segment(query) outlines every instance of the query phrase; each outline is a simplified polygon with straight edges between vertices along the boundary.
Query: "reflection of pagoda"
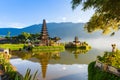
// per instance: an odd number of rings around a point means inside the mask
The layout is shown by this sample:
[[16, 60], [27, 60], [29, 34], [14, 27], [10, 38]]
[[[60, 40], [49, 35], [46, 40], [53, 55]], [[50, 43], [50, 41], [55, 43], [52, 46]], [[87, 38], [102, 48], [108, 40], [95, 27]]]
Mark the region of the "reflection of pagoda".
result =
[[33, 56], [40, 60], [42, 73], [42, 78], [45, 79], [46, 78], [47, 66], [51, 56], [51, 54], [45, 53], [40, 53]]
[[54, 59], [57, 60], [55, 59], [60, 58], [60, 53], [58, 52], [53, 53], [55, 52], [52, 53], [46, 53], [42, 52], [44, 53], [40, 53], [33, 56], [37, 58], [40, 60], [42, 73], [42, 78], [45, 79], [46, 79], [47, 67], [48, 64], [50, 59]]
[[49, 43], [49, 36], [47, 30], [46, 22], [44, 18], [41, 31], [40, 41], [41, 39], [40, 45], [42, 45], [47, 46]]
[[42, 76], [45, 80], [46, 76], [47, 67], [49, 59], [48, 58], [44, 59], [44, 58], [40, 60], [41, 64], [42, 74]]

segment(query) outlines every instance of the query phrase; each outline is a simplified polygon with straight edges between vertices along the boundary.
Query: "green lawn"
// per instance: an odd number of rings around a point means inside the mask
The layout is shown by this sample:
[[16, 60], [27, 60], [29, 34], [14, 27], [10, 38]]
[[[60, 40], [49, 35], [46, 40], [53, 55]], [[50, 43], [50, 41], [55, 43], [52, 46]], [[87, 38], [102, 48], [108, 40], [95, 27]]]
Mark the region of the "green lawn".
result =
[[8, 49], [13, 50], [20, 50], [18, 49], [23, 48], [24, 44], [0, 44], [0, 48]]

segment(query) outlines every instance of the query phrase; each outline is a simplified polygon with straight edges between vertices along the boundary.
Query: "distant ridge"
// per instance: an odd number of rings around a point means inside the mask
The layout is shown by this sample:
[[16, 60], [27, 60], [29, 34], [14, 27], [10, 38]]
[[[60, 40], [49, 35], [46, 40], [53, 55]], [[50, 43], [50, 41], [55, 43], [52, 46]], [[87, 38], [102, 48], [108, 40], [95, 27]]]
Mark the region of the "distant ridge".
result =
[[[81, 38], [85, 38], [98, 37], [98, 35], [102, 35], [98, 32], [94, 34], [88, 34], [88, 33], [84, 31], [84, 23], [77, 23], [67, 22], [63, 22], [61, 23], [47, 23], [48, 32], [51, 38], [52, 37], [58, 36], [62, 38], [62, 39], [69, 38], [67, 39], [71, 38], [75, 38], [73, 37], [77, 36]], [[19, 35], [20, 34], [23, 32], [36, 33], [40, 33], [41, 31], [42, 24], [34, 24], [36, 25], [32, 25], [24, 28], [19, 29], [17, 28], [0, 28], [0, 35], [7, 35], [8, 32], [11, 32], [11, 36]]]

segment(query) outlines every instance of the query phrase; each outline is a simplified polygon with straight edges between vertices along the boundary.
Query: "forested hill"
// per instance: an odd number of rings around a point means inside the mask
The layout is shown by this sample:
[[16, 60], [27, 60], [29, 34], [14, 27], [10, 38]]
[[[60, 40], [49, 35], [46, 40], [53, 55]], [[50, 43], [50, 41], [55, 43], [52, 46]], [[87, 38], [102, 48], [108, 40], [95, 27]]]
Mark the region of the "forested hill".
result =
[[[88, 34], [84, 29], [84, 23], [77, 23], [66, 22], [62, 23], [47, 23], [48, 32], [51, 38], [52, 37], [58, 36], [65, 39], [66, 38], [70, 39], [68, 38], [75, 38], [73, 37], [77, 36], [81, 38], [85, 38], [98, 37], [98, 35], [102, 35], [101, 34], [97, 32], [98, 33]], [[20, 29], [14, 28], [0, 28], [0, 35], [7, 35], [8, 32], [10, 32], [12, 36], [20, 34], [23, 32], [36, 33], [40, 33], [41, 31], [42, 24], [38, 24], [30, 26]]]

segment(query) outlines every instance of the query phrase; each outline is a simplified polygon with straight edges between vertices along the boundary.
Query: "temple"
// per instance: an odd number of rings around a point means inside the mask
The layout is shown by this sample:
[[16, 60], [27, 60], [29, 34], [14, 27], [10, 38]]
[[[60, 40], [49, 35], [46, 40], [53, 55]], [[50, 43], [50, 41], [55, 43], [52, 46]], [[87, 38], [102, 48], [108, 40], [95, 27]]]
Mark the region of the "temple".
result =
[[72, 48], [83, 49], [87, 49], [88, 50], [92, 48], [87, 44], [89, 43], [79, 41], [78, 37], [76, 35], [73, 42], [68, 42], [70, 43], [65, 44], [65, 48]]
[[57, 51], [63, 51], [64, 49], [64, 44], [59, 42], [60, 39], [61, 41], [61, 38], [57, 37], [56, 36], [52, 38], [52, 37], [49, 36], [46, 23], [45, 19], [44, 18], [41, 30], [41, 33], [38, 39], [34, 44], [34, 48], [33, 46], [32, 51], [36, 52], [41, 51], [54, 51], [52, 50]]
[[46, 22], [44, 18], [41, 31], [40, 41], [40, 45], [47, 46], [49, 45], [49, 37], [47, 29]]
[[53, 38], [49, 37], [49, 36], [46, 23], [45, 18], [43, 21], [41, 32], [39, 39], [40, 40], [39, 45], [42, 46], [60, 46], [60, 43], [58, 41], [62, 38], [56, 37]]

